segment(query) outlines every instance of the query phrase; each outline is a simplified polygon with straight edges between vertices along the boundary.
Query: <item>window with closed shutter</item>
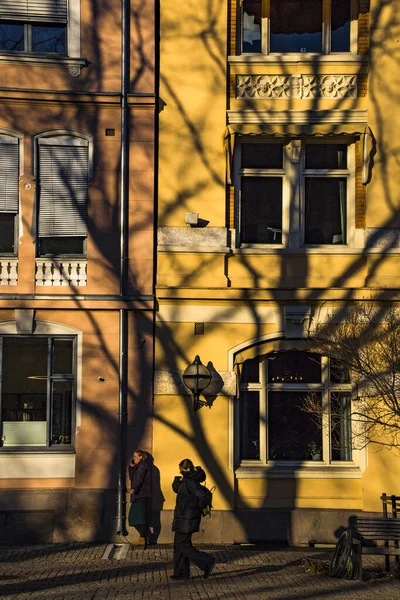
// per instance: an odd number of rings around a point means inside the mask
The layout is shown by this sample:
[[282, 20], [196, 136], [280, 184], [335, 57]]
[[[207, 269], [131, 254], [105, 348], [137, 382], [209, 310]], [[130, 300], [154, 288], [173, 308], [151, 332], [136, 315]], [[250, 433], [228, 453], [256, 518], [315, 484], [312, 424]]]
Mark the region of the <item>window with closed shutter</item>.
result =
[[18, 139], [14, 138], [10, 138], [7, 142], [0, 139], [0, 212], [14, 213], [18, 213], [19, 183], [19, 150]]
[[68, 4], [67, 0], [0, 0], [0, 14], [2, 19], [19, 20], [28, 21], [66, 23], [67, 19]]
[[11, 52], [20, 52], [50, 54], [67, 54], [67, 40], [68, 4], [67, 0], [20, 0], [16, 2], [12, 0], [0, 0], [0, 51]]
[[[47, 139], [39, 139], [39, 200], [38, 233], [40, 239], [66, 238], [63, 241], [56, 242], [62, 253], [83, 253], [76, 243], [86, 237], [87, 233], [88, 159], [88, 141], [81, 139]], [[73, 249], [69, 252], [66, 239], [70, 239]], [[48, 242], [44, 241], [44, 246]]]
[[19, 139], [6, 136], [0, 136], [0, 254], [15, 254], [15, 236], [16, 216], [18, 212], [19, 200]]

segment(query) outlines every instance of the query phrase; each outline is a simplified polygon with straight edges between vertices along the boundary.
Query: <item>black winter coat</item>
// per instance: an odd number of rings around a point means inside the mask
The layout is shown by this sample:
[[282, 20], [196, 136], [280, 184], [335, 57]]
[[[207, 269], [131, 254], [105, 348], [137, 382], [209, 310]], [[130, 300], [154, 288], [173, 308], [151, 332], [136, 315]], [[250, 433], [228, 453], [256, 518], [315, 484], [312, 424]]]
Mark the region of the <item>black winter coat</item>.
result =
[[131, 504], [135, 499], [140, 498], [151, 498], [151, 488], [150, 471], [148, 466], [144, 460], [142, 460], [134, 466], [129, 465], [129, 476], [131, 483], [131, 489], [133, 489], [135, 493], [131, 495], [130, 500]]
[[182, 478], [178, 476], [174, 479], [172, 486], [173, 490], [177, 495], [172, 528], [173, 531], [183, 533], [191, 533], [199, 531], [202, 510], [199, 506], [199, 499], [203, 499], [199, 484], [205, 481], [206, 477], [205, 473], [201, 467], [196, 467], [195, 470], [184, 474]]

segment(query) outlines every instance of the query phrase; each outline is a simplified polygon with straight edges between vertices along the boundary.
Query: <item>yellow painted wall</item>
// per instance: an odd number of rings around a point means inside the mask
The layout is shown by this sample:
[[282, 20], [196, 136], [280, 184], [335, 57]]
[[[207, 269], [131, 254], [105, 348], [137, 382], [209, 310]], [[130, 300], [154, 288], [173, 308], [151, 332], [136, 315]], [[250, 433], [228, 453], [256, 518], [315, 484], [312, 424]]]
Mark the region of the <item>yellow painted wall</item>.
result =
[[[234, 64], [229, 67], [226, 55], [226, 7], [223, 2], [212, 16], [206, 11], [207, 3], [190, 1], [182, 5], [177, 19], [175, 3], [170, 0], [161, 4], [161, 73], [160, 92], [163, 109], [160, 115], [159, 226], [184, 227], [185, 212], [197, 212], [213, 226], [226, 227], [231, 223], [225, 183], [225, 157], [220, 139], [226, 122], [226, 110], [240, 110], [263, 114], [268, 111], [303, 110], [368, 110], [368, 123], [377, 142], [373, 151], [372, 178], [366, 189], [366, 227], [400, 227], [399, 162], [398, 128], [399, 123], [398, 36], [400, 14], [397, 3], [372, 0], [370, 18], [372, 52], [369, 63], [366, 54], [352, 63], [338, 58], [302, 64], [295, 60]], [[386, 298], [398, 301], [400, 254], [398, 244], [389, 253], [382, 229], [374, 254], [358, 251], [327, 253], [320, 251], [264, 254], [260, 251], [220, 254], [209, 252], [165, 250], [158, 255], [157, 294], [160, 302], [175, 302], [177, 311], [191, 303], [218, 306], [232, 319], [228, 324], [218, 312], [211, 321], [199, 308], [196, 321], [205, 323], [205, 336], [194, 336], [193, 322], [158, 321], [156, 331], [156, 370], [181, 371], [199, 354], [203, 361], [211, 361], [217, 370], [228, 369], [228, 351], [238, 344], [273, 331], [275, 325], [234, 322], [235, 311], [244, 306], [265, 306], [267, 299], [275, 307], [301, 299], [304, 304], [332, 302], [350, 297]], [[190, 397], [156, 395], [154, 406], [154, 454], [161, 473], [167, 508], [172, 508], [174, 499], [170, 485], [180, 459], [188, 457], [201, 464], [217, 482], [216, 474], [224, 482], [216, 497], [217, 508], [246, 508], [308, 508], [380, 510], [379, 496], [384, 491], [396, 494], [400, 459], [395, 453], [368, 451], [368, 465], [360, 479], [235, 479], [227, 464], [229, 436], [227, 399], [219, 396], [210, 410], [204, 408], [193, 414]], [[239, 74], [357, 75], [359, 81], [358, 98], [293, 100], [237, 98], [231, 93]], [[368, 22], [366, 2], [361, 2], [362, 23]], [[359, 44], [362, 51], [366, 50], [364, 37]]]

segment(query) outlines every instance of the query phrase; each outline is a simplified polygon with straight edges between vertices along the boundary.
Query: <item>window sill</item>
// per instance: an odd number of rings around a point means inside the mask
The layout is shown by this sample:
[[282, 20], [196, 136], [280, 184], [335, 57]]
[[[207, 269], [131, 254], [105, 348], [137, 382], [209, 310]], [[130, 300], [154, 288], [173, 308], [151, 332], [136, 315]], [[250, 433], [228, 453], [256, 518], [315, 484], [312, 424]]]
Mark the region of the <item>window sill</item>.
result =
[[327, 464], [320, 462], [316, 463], [311, 461], [285, 463], [279, 462], [273, 462], [269, 465], [240, 466], [236, 469], [235, 474], [237, 479], [260, 479], [264, 478], [271, 479], [360, 479], [362, 475], [360, 467], [353, 462], [333, 464]]
[[12, 53], [0, 52], [0, 63], [7, 64], [11, 64], [39, 66], [46, 66], [51, 67], [64, 66], [68, 67], [70, 75], [77, 78], [80, 74], [82, 68], [88, 66], [89, 62], [85, 58], [77, 57], [79, 58], [53, 55], [49, 56], [47, 55], [20, 53]]
[[269, 63], [281, 65], [283, 63], [288, 64], [309, 63], [313, 64], [328, 63], [354, 63], [352, 64], [368, 63], [368, 56], [351, 54], [352, 53], [339, 54], [330, 54], [328, 55], [300, 53], [286, 54], [245, 54], [232, 56], [228, 56], [228, 63], [233, 65], [250, 64], [262, 64]]
[[332, 247], [328, 246], [292, 248], [280, 247], [275, 246], [269, 247], [259, 245], [255, 246], [249, 246], [231, 249], [234, 255], [268, 255], [285, 254], [302, 255], [307, 254], [314, 255], [353, 255], [384, 254], [400, 255], [400, 248], [392, 248], [387, 250], [382, 248], [361, 248], [345, 246], [336, 246]]
[[36, 447], [32, 446], [21, 447], [17, 446], [9, 446], [0, 448], [0, 455], [7, 454], [42, 454], [46, 453], [67, 454], [76, 454], [74, 446], [60, 445], [54, 445], [49, 447], [41, 446]]

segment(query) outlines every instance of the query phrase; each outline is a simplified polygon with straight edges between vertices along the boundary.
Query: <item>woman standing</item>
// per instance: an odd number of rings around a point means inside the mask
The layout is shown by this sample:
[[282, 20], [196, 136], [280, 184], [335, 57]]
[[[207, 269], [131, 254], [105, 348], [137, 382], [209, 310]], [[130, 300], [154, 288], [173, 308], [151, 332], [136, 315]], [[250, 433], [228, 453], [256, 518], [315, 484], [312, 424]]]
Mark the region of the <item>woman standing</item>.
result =
[[150, 472], [149, 468], [146, 462], [147, 454], [142, 450], [138, 449], [134, 451], [132, 459], [129, 464], [130, 492], [130, 499], [131, 505], [128, 517], [128, 523], [138, 531], [140, 537], [131, 544], [146, 546], [147, 536], [149, 524], [150, 502], [151, 495]]
[[172, 529], [175, 533], [174, 542], [174, 573], [170, 578], [175, 579], [188, 579], [190, 575], [190, 562], [194, 563], [197, 567], [204, 571], [204, 577], [208, 578], [215, 564], [215, 560], [213, 556], [200, 551], [192, 546], [192, 533], [199, 531], [202, 512], [200, 505], [203, 496], [199, 484], [207, 479], [204, 470], [200, 467], [195, 467], [190, 459], [183, 459], [179, 465], [181, 476], [176, 476], [172, 484], [173, 490], [177, 495]]

